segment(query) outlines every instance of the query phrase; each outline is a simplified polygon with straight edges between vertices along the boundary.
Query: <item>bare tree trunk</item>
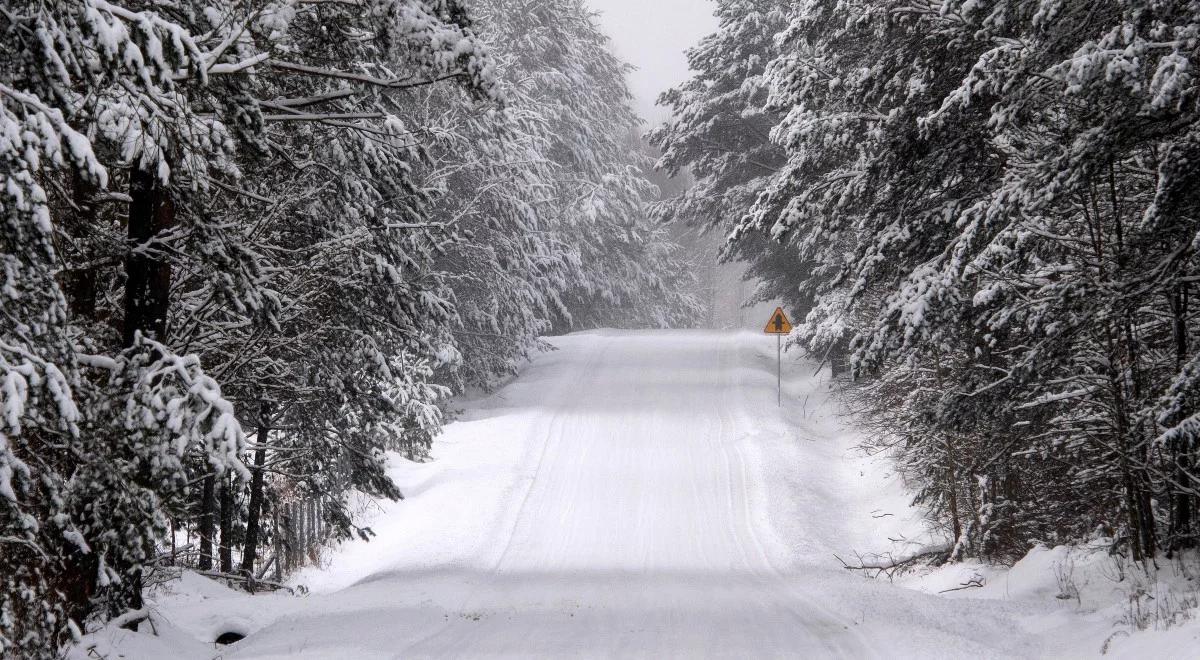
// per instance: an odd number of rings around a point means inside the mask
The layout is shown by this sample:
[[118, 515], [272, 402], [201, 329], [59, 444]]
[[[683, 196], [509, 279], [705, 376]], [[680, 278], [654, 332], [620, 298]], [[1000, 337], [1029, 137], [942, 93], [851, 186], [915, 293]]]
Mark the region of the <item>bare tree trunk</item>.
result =
[[284, 540], [284, 520], [281, 516], [280, 511], [281, 506], [277, 505], [272, 507], [273, 527], [274, 553], [275, 560], [274, 564], [276, 581], [282, 581], [285, 569], [286, 558], [285, 553], [286, 546]]
[[1131, 465], [1130, 427], [1127, 413], [1123, 379], [1120, 370], [1121, 361], [1111, 327], [1105, 322], [1105, 338], [1107, 350], [1109, 391], [1118, 453], [1118, 463], [1122, 484], [1125, 490], [1124, 497], [1129, 527], [1129, 540], [1131, 555], [1134, 560], [1140, 561], [1148, 557], [1147, 550], [1144, 544], [1143, 521], [1140, 490]]
[[292, 551], [292, 566], [295, 567], [302, 565], [304, 538], [304, 526], [303, 503], [298, 501], [291, 504], [291, 518], [292, 526], [290, 538]]
[[[78, 623], [94, 612], [93, 598], [96, 594], [96, 577], [100, 569], [97, 552], [83, 552], [70, 543], [55, 574], [48, 576], [48, 584], [64, 601], [66, 615]], [[62, 273], [59, 277], [71, 313], [78, 317], [90, 319], [95, 318], [95, 300], [96, 282], [94, 272], [90, 273], [78, 269]], [[95, 226], [95, 216], [92, 202], [97, 186], [86, 178], [77, 169], [72, 171], [72, 200], [75, 207], [67, 216], [69, 224], [90, 229]], [[10, 566], [6, 565], [0, 571], [10, 571]], [[0, 564], [6, 563], [0, 557]]]
[[[945, 492], [951, 519], [953, 538], [953, 546], [952, 555], [958, 552], [958, 547], [962, 534], [962, 528], [957, 493], [957, 459], [953, 442], [949, 433], [942, 433], [944, 456], [946, 463], [946, 477]], [[947, 379], [940, 349], [935, 354], [935, 367], [939, 386], [944, 388]]]
[[200, 505], [201, 509], [199, 524], [199, 554], [198, 569], [203, 570], [211, 570], [213, 565], [212, 542], [213, 532], [214, 486], [214, 476], [210, 474], [203, 479], [202, 493]]
[[[72, 314], [80, 318], [91, 320], [96, 319], [96, 305], [98, 289], [97, 267], [93, 265], [66, 271], [62, 276], [63, 280], [62, 285]], [[73, 207], [69, 222], [83, 231], [87, 231], [96, 226], [96, 214], [94, 200], [98, 187], [75, 170], [72, 181], [72, 201]]]
[[125, 346], [131, 346], [138, 331], [159, 341], [165, 340], [168, 299], [171, 283], [171, 266], [158, 250], [149, 249], [152, 241], [175, 224], [175, 208], [168, 191], [161, 186], [155, 175], [140, 168], [136, 168], [131, 172], [130, 189], [131, 198], [128, 222], [128, 236], [133, 246], [126, 260], [127, 281], [125, 286], [123, 341]]
[[269, 440], [270, 422], [270, 403], [260, 401], [259, 424], [256, 441], [258, 446], [255, 451], [253, 461], [246, 534], [241, 569], [243, 573], [253, 574], [256, 561], [263, 495], [263, 466], [265, 462], [265, 446]]
[[954, 542], [956, 547], [962, 537], [962, 530], [957, 491], [957, 474], [956, 457], [953, 443], [949, 435], [944, 435], [944, 447], [947, 467], [946, 472], [947, 483], [946, 492], [951, 519]]
[[[153, 240], [162, 232], [174, 224], [174, 207], [167, 192], [152, 174], [138, 166], [131, 171], [129, 189], [130, 198], [127, 233], [131, 247], [126, 259], [126, 280], [124, 296], [123, 346], [132, 347], [139, 333], [161, 341], [165, 338], [167, 308], [171, 274], [170, 263], [159, 257], [157, 251], [149, 249]], [[142, 607], [142, 575], [140, 565], [114, 566], [131, 577], [119, 586], [124, 598], [123, 606], [133, 609]], [[155, 548], [149, 547], [145, 550], [152, 555]]]
[[1187, 360], [1189, 347], [1186, 317], [1188, 313], [1188, 291], [1186, 283], [1178, 283], [1168, 295], [1171, 304], [1173, 336], [1175, 347], [1176, 370], [1182, 369]]
[[1193, 495], [1181, 486], [1190, 482], [1189, 475], [1194, 468], [1194, 463], [1190, 452], [1185, 448], [1176, 447], [1174, 452], [1175, 466], [1175, 478], [1178, 484], [1172, 494], [1172, 505], [1170, 525], [1170, 551], [1187, 549], [1195, 546], [1195, 540], [1192, 529], [1192, 521], [1194, 516]]
[[233, 544], [232, 533], [234, 514], [234, 502], [231, 475], [223, 474], [221, 478], [221, 511], [220, 530], [221, 534], [220, 541], [220, 570], [224, 573], [232, 573], [232, 548]]
[[847, 354], [849, 350], [848, 341], [844, 338], [839, 338], [831, 348], [829, 354], [829, 360], [831, 372], [831, 377], [836, 378], [848, 371], [848, 363]]
[[[1191, 473], [1195, 466], [1192, 449], [1187, 442], [1175, 441], [1169, 448], [1175, 474], [1176, 485], [1172, 488], [1169, 535], [1169, 551], [1188, 549], [1195, 545], [1192, 528], [1192, 520], [1194, 516], [1193, 493], [1185, 485], [1189, 483]], [[1188, 313], [1188, 292], [1186, 283], [1178, 283], [1168, 294], [1172, 315], [1172, 326], [1175, 349], [1176, 371], [1182, 370], [1188, 359], [1188, 334], [1186, 318]]]

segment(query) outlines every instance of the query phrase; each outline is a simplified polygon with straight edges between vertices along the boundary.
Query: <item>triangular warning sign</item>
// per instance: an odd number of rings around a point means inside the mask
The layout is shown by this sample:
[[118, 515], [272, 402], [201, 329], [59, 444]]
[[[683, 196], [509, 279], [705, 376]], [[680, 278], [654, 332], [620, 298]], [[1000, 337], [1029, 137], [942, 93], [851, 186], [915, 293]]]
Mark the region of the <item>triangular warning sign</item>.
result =
[[764, 328], [764, 333], [782, 335], [790, 333], [793, 326], [781, 307], [777, 307]]

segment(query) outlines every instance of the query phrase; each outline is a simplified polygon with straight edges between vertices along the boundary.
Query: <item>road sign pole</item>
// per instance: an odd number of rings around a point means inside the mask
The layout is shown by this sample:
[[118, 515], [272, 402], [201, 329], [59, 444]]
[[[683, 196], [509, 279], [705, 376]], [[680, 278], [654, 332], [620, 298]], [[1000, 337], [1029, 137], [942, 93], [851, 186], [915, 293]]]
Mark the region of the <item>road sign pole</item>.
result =
[[777, 307], [764, 328], [764, 332], [768, 334], [774, 334], [777, 338], [777, 406], [781, 406], [782, 392], [782, 370], [781, 366], [782, 360], [781, 356], [782, 348], [782, 336], [791, 332], [793, 328], [791, 323], [787, 316], [781, 307]]

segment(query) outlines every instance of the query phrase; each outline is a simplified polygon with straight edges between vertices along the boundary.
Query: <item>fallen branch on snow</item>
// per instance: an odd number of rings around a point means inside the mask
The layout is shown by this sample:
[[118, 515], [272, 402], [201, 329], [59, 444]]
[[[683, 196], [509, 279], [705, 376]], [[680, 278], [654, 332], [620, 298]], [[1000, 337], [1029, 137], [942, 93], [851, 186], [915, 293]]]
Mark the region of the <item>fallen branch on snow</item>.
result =
[[243, 583], [252, 591], [263, 587], [273, 590], [285, 590], [294, 595], [296, 594], [293, 588], [284, 584], [267, 580], [261, 580], [254, 577], [242, 574], [237, 574], [225, 573], [217, 571], [201, 571], [197, 570], [196, 573], [206, 577]]
[[966, 582], [962, 583], [958, 587], [950, 588], [938, 591], [938, 593], [944, 593], [974, 588], [983, 587], [984, 585], [983, 578], [977, 575]]
[[856, 551], [857, 564], [850, 564], [835, 554], [835, 558], [848, 570], [858, 570], [866, 572], [870, 577], [876, 578], [883, 574], [891, 581], [895, 575], [900, 574], [918, 565], [940, 565], [946, 561], [949, 556], [950, 548], [942, 547], [917, 553], [902, 559], [896, 559], [890, 552], [885, 555], [875, 554], [869, 555], [869, 559]]

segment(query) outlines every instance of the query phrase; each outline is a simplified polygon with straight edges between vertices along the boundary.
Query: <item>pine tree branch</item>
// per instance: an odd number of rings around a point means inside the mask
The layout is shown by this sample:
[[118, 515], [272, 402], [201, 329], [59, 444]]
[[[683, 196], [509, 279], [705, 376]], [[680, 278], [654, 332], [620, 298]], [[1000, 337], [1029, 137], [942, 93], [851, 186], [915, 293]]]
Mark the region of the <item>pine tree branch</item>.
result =
[[368, 85], [390, 89], [409, 89], [427, 86], [448, 80], [466, 76], [465, 72], [457, 72], [440, 76], [430, 79], [412, 82], [399, 78], [385, 79], [363, 74], [356, 74], [323, 67], [318, 67], [273, 59], [268, 59], [268, 65], [278, 70], [320, 77], [340, 79], [363, 83]]

